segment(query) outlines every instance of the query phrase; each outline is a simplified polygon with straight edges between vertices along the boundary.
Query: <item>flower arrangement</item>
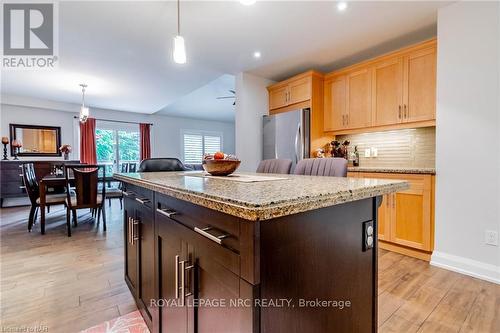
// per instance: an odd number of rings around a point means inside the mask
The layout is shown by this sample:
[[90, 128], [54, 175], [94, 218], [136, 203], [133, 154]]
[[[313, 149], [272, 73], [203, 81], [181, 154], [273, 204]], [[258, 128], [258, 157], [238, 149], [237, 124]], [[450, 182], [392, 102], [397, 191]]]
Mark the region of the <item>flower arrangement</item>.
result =
[[69, 154], [72, 150], [72, 149], [71, 145], [67, 144], [63, 145], [59, 148], [59, 151], [65, 154]]
[[63, 144], [58, 150], [64, 154], [64, 159], [67, 160], [69, 159], [69, 154], [72, 150], [72, 149], [71, 145], [67, 144]]

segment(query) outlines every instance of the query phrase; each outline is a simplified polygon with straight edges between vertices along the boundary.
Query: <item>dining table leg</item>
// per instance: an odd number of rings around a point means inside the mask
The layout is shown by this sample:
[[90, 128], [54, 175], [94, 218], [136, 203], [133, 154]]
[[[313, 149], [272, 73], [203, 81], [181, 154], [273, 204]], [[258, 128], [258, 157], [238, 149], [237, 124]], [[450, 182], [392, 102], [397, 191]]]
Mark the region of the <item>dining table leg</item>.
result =
[[40, 197], [40, 222], [41, 234], [44, 235], [45, 233], [45, 213], [46, 193], [46, 187], [45, 183], [41, 180], [40, 183], [40, 187], [39, 191]]

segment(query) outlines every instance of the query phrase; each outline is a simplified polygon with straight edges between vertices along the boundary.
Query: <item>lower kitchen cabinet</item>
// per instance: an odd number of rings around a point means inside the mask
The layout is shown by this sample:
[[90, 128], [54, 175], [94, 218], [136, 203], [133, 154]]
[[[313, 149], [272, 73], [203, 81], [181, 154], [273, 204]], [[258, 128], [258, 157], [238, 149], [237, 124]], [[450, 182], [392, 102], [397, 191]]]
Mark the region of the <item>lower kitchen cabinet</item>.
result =
[[152, 328], [152, 305], [151, 301], [154, 297], [154, 218], [152, 206], [152, 194], [140, 188], [128, 185], [125, 189], [124, 194], [124, 239], [126, 240], [125, 253], [125, 279], [136, 301], [137, 305], [143, 316], [148, 327]]
[[433, 250], [434, 244], [433, 238], [434, 236], [434, 201], [433, 197], [434, 187], [433, 175], [425, 174], [404, 174], [382, 173], [366, 173], [354, 172], [349, 174], [350, 177], [364, 178], [375, 178], [396, 179], [407, 180], [410, 184], [410, 188], [407, 190], [383, 196], [383, 201], [378, 211], [379, 224], [378, 233], [381, 248], [409, 255], [420, 259], [429, 260]]

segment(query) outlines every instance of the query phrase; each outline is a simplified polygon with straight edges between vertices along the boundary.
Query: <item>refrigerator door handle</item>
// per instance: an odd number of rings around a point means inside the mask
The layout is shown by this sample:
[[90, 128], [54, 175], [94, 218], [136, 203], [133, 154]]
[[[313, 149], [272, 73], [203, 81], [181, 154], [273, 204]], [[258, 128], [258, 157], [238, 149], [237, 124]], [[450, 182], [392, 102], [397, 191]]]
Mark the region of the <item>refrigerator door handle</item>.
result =
[[298, 146], [300, 137], [301, 126], [300, 122], [298, 125], [296, 134], [295, 139], [295, 154], [296, 164], [299, 160], [299, 150]]

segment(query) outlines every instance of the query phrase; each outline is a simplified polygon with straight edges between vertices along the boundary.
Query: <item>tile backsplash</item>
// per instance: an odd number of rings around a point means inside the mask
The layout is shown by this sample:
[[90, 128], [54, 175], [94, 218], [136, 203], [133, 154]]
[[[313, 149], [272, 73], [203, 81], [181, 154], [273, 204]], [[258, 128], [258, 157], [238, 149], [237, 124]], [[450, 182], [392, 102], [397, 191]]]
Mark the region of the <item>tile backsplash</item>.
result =
[[[380, 132], [345, 135], [336, 136], [338, 141], [350, 140], [349, 152], [354, 151], [354, 146], [358, 146], [360, 158], [360, 166], [371, 167], [402, 167], [435, 168], [435, 127], [425, 127], [427, 128], [408, 129]], [[377, 151], [377, 157], [365, 157], [365, 150], [375, 148]]]

